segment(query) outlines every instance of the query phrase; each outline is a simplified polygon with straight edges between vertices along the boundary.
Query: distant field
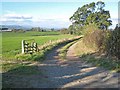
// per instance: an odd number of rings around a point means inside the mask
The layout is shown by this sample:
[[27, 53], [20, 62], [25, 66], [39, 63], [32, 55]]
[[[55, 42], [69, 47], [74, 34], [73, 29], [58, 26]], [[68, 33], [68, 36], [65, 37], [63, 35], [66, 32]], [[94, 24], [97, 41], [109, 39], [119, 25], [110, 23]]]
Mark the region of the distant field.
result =
[[2, 52], [3, 58], [8, 59], [13, 59], [14, 57], [17, 53], [21, 53], [21, 42], [22, 40], [33, 39], [39, 44], [37, 45], [42, 45], [47, 42], [51, 40], [56, 40], [60, 39], [74, 37], [71, 35], [63, 35], [58, 32], [41, 32], [30, 31], [26, 32], [22, 33], [24, 32], [3, 32], [2, 35]]

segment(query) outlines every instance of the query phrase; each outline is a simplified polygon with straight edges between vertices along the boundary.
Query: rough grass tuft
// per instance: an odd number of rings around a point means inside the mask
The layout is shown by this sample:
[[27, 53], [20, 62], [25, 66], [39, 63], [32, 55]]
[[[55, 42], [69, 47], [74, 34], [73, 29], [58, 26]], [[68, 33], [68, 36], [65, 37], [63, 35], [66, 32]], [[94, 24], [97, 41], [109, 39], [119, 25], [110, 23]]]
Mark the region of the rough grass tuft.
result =
[[76, 40], [74, 41], [70, 43], [69, 43], [63, 47], [59, 50], [59, 58], [63, 60], [66, 58], [67, 50], [68, 52], [69, 47], [75, 43], [76, 42], [78, 42]]

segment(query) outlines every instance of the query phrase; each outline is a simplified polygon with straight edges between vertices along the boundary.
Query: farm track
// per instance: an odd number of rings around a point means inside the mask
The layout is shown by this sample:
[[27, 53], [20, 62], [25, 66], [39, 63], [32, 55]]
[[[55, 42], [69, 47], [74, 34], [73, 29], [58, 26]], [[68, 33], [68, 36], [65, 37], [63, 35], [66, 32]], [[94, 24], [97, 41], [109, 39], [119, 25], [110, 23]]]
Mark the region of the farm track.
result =
[[90, 88], [92, 87], [97, 88], [117, 88], [118, 86], [118, 74], [116, 73], [109, 73], [111, 72], [104, 69], [97, 67], [95, 67], [87, 63], [83, 62], [80, 61], [80, 60], [75, 54], [74, 50], [75, 46], [78, 43], [74, 43], [69, 49], [67, 53], [67, 60], [61, 61], [63, 60], [58, 60], [58, 54], [59, 48], [63, 47], [61, 46], [60, 46], [51, 51], [46, 57], [46, 60], [42, 63], [44, 64], [39, 64], [39, 69], [43, 72], [44, 80], [39, 83], [37, 82], [32, 84], [34, 88], [87, 88], [85, 87]]
[[[23, 76], [21, 75], [9, 75], [8, 79], [9, 78], [11, 78], [11, 82], [13, 79], [14, 83], [15, 84], [11, 83], [11, 85], [15, 85], [12, 87], [19, 88], [17, 87], [30, 88], [118, 88], [118, 74], [116, 73], [112, 73], [109, 71], [99, 67], [92, 66], [92, 65], [85, 62], [81, 62], [81, 61], [75, 54], [74, 50], [76, 43], [69, 48], [69, 49], [67, 53], [67, 59], [63, 61], [64, 60], [59, 60], [58, 56], [58, 52], [60, 48], [64, 46], [65, 44], [59, 46], [55, 48], [46, 55], [46, 60], [45, 60], [41, 63], [35, 63], [35, 64], [38, 68], [38, 72], [42, 72], [42, 74], [34, 75]], [[8, 82], [10, 82], [9, 80]]]

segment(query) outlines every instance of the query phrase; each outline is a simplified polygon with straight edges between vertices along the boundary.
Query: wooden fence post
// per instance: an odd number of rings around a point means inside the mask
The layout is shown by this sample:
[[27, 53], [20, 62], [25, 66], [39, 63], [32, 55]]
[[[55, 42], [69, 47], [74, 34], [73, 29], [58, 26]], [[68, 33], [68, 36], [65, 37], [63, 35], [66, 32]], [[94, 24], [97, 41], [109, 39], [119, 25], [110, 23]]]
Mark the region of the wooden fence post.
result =
[[22, 54], [26, 53], [25, 52], [24, 44], [25, 42], [26, 41], [22, 40]]
[[27, 53], [31, 53], [38, 52], [38, 48], [37, 43], [33, 42], [30, 43], [30, 41], [28, 44], [27, 40], [22, 40], [22, 54]]

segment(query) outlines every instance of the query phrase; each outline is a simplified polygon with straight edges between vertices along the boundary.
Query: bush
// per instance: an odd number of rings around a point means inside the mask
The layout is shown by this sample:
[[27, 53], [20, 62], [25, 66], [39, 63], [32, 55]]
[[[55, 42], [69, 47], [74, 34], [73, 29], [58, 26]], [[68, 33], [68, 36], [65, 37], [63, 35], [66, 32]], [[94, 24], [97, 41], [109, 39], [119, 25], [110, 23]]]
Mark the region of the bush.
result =
[[69, 31], [65, 28], [64, 28], [60, 30], [61, 34], [69, 34]]
[[111, 32], [110, 36], [107, 41], [106, 46], [106, 50], [108, 55], [114, 56], [118, 58], [119, 60], [120, 58], [120, 27], [116, 26], [116, 29], [115, 27], [114, 31]]
[[85, 44], [87, 46], [94, 49], [95, 50], [97, 50], [103, 52], [105, 48], [105, 44], [106, 40], [109, 35], [109, 32], [104, 30], [101, 30], [93, 26], [89, 26], [91, 27], [87, 27], [86, 30], [85, 35], [83, 39], [83, 41]]
[[104, 30], [100, 30], [95, 27], [91, 25], [88, 26], [84, 29], [86, 29], [84, 38], [83, 39], [83, 43], [84, 41], [85, 45], [93, 49], [97, 50], [102, 53], [104, 52], [107, 53], [107, 57], [108, 55], [110, 56], [114, 56], [118, 58], [119, 60], [120, 58], [120, 27], [116, 26], [116, 28], [112, 31]]

